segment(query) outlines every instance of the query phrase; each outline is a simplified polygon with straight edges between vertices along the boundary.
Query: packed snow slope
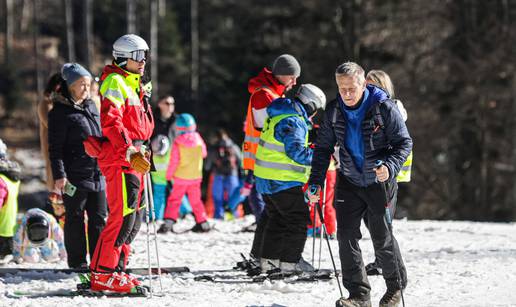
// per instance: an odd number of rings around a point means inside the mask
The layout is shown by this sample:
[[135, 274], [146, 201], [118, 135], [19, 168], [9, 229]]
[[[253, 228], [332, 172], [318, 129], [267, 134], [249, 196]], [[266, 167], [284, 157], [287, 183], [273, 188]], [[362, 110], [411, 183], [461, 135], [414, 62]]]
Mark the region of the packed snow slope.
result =
[[[10, 293], [21, 290], [42, 292], [63, 289], [73, 289], [79, 278], [73, 274], [27, 274], [7, 275], [0, 278], [0, 306], [60, 306], [220, 306], [333, 306], [340, 295], [336, 280], [307, 283], [286, 284], [282, 280], [257, 284], [230, 284], [193, 281], [196, 270], [229, 269], [240, 259], [239, 253], [249, 251], [253, 234], [238, 232], [243, 226], [250, 224], [253, 220], [249, 219], [227, 222], [213, 222], [216, 230], [206, 234], [193, 233], [158, 235], [161, 266], [188, 266], [194, 272], [162, 276], [163, 296], [150, 298], [95, 298], [77, 297], [73, 298], [51, 297], [33, 299], [25, 298], [10, 298]], [[394, 224], [395, 234], [399, 242], [409, 275], [409, 284], [404, 293], [407, 306], [516, 306], [516, 223], [503, 224], [466, 222], [404, 221], [397, 220]], [[130, 261], [130, 266], [147, 266], [146, 229], [144, 224], [142, 230], [134, 243], [134, 253]], [[371, 277], [373, 307], [377, 305], [386, 288], [382, 277]], [[362, 228], [361, 246], [364, 258], [367, 263], [373, 259], [372, 243], [366, 229]], [[325, 241], [323, 242], [321, 268], [331, 268], [331, 262]], [[303, 257], [310, 261], [312, 253], [312, 239], [308, 238]], [[179, 228], [186, 229], [194, 224], [190, 218], [179, 223]], [[334, 255], [338, 255], [338, 243], [332, 239], [331, 244]], [[29, 267], [29, 265], [8, 263], [4, 267]], [[65, 267], [64, 263], [38, 265], [49, 267]], [[316, 241], [316, 267], [320, 242]], [[156, 280], [153, 287], [159, 286]]]

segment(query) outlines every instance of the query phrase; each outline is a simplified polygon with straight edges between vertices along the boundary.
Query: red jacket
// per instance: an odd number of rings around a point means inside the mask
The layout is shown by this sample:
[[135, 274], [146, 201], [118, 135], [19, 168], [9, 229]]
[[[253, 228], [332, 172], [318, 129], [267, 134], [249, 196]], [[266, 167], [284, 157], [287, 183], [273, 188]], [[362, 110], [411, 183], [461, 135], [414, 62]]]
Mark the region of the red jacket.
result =
[[[271, 71], [266, 68], [262, 68], [264, 69], [255, 77], [250, 79], [248, 85], [248, 90], [251, 95], [258, 89], [265, 86], [269, 88], [279, 96], [283, 96], [285, 90], [285, 86], [280, 83], [273, 75]], [[260, 109], [267, 108], [274, 99], [276, 98], [266, 91], [260, 91], [253, 95], [251, 100], [252, 108], [256, 109]]]
[[107, 65], [104, 69], [101, 78], [102, 83], [100, 88], [101, 106], [101, 122], [102, 134], [109, 140], [102, 143], [102, 149], [98, 157], [98, 162], [101, 167], [114, 165], [119, 165], [129, 167], [130, 165], [126, 157], [126, 153], [129, 146], [139, 147], [132, 143], [137, 140], [146, 141], [150, 139], [154, 128], [154, 122], [151, 107], [145, 96], [145, 91], [141, 83], [140, 75], [128, 72], [115, 65]]

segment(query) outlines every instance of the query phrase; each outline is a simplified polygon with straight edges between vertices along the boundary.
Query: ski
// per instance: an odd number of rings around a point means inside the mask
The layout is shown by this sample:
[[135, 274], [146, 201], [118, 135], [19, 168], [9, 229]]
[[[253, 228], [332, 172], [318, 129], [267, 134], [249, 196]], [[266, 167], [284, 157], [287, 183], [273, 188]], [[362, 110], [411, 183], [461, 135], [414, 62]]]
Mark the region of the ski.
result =
[[261, 283], [267, 280], [272, 281], [277, 281], [281, 280], [287, 283], [309, 282], [324, 281], [332, 279], [334, 271], [322, 269], [314, 272], [292, 273], [275, 272], [268, 274], [263, 274], [251, 277], [240, 272], [239, 274], [223, 274], [219, 273], [211, 274], [204, 274], [193, 277], [195, 281], [202, 281], [218, 283]]
[[[57, 269], [53, 268], [0, 268], [0, 277], [9, 274], [14, 275], [22, 273], [28, 274], [31, 273], [40, 273], [38, 274], [52, 273], [56, 274], [59, 273], [64, 274], [83, 273], [87, 273], [91, 271], [87, 268], [80, 269], [60, 268]], [[183, 273], [190, 272], [189, 268], [185, 266], [181, 267], [161, 267], [161, 274]], [[137, 268], [128, 268], [126, 271], [127, 273], [139, 275], [144, 275], [148, 274], [148, 268], [139, 267]], [[152, 274], [158, 274], [158, 268], [154, 267], [151, 268]]]
[[11, 298], [33, 298], [56, 297], [74, 297], [78, 296], [91, 297], [108, 297], [112, 298], [131, 297], [146, 297], [150, 296], [148, 289], [144, 287], [136, 287], [134, 292], [126, 293], [103, 291], [93, 291], [89, 289], [62, 289], [50, 291], [23, 291], [19, 290], [11, 292], [6, 292], [4, 296]]

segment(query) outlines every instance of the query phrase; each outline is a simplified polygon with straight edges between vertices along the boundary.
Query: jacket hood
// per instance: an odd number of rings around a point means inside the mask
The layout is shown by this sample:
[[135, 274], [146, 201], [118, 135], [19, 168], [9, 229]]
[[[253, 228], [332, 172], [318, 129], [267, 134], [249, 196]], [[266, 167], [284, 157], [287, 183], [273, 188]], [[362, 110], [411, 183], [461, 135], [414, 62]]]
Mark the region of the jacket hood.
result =
[[277, 98], [279, 99], [275, 99], [267, 109], [268, 117], [272, 117], [285, 114], [296, 114], [301, 116], [308, 121], [308, 117], [306, 112], [302, 104], [295, 99], [281, 98]]
[[174, 141], [176, 143], [182, 145], [186, 147], [192, 147], [199, 146], [201, 140], [202, 140], [198, 132], [189, 132], [176, 137]]
[[379, 87], [372, 85], [367, 85], [366, 88], [369, 92], [369, 96], [375, 100], [379, 102], [384, 100], [389, 99], [389, 97], [386, 91]]
[[272, 89], [276, 93], [282, 95], [285, 91], [285, 86], [280, 83], [274, 76], [270, 70], [264, 67], [257, 76], [250, 79], [248, 83], [248, 90], [250, 94], [253, 94], [257, 89], [261, 87], [266, 86]]

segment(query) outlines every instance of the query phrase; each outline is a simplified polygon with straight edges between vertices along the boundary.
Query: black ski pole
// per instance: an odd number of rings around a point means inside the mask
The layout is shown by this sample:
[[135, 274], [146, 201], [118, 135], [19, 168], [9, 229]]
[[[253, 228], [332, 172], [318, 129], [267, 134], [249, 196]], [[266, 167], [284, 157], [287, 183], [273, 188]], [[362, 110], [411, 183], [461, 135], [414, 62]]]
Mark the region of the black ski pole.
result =
[[321, 219], [322, 227], [327, 244], [330, 255], [330, 256], [337, 281], [338, 286], [341, 297], [343, 297], [343, 293], [342, 288], [340, 284], [339, 275], [336, 266], [328, 236], [326, 229], [324, 225], [324, 218], [322, 213], [322, 209], [319, 202], [318, 201], [315, 205], [319, 213]]
[[[395, 245], [395, 239], [393, 233], [392, 219], [390, 209], [390, 200], [387, 189], [385, 181], [380, 183], [383, 190], [386, 198], [385, 209], [385, 216], [392, 242], [392, 250], [394, 258], [396, 271], [397, 275], [398, 285], [399, 286], [402, 300], [402, 306], [405, 307], [404, 297], [403, 293], [403, 289], [400, 270]], [[379, 167], [383, 165], [383, 161], [379, 160], [376, 162], [376, 166]]]

